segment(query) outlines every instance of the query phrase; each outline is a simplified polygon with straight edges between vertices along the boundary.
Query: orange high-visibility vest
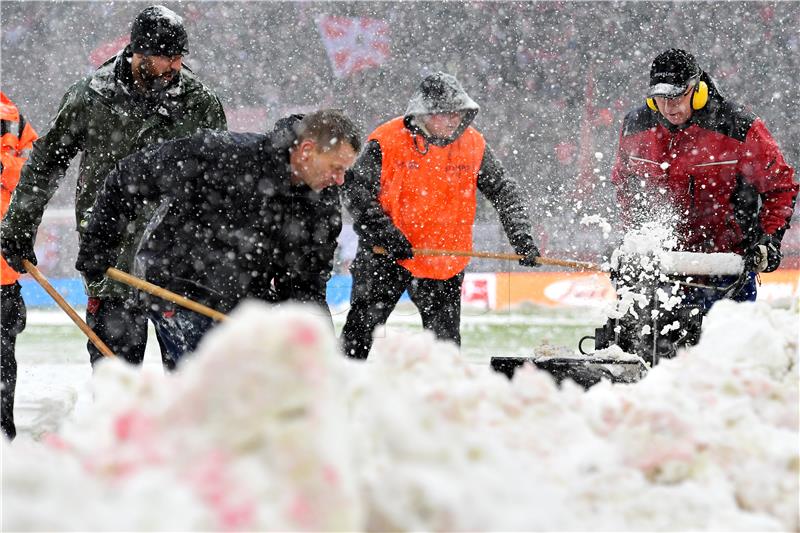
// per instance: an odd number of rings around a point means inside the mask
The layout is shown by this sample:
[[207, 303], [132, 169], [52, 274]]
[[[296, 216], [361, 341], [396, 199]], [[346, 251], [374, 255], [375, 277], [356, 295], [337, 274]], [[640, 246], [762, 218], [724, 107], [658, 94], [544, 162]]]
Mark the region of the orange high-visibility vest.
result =
[[[38, 136], [31, 126], [24, 119], [19, 113], [15, 105], [0, 90], [0, 125], [2, 133], [0, 140], [2, 149], [0, 153], [2, 167], [0, 193], [0, 219], [4, 217], [9, 207], [12, 193], [20, 178], [20, 171], [27, 158], [23, 156], [23, 152], [31, 147]], [[7, 285], [15, 283], [19, 278], [19, 274], [9, 267], [5, 260], [0, 257], [0, 284]]]
[[[455, 142], [443, 147], [429, 145], [425, 155], [421, 136], [414, 137], [404, 126], [403, 117], [398, 117], [378, 127], [368, 139], [378, 141], [382, 154], [381, 184], [379, 196], [380, 205], [415, 248], [445, 249], [471, 252], [473, 228], [476, 209], [477, 180], [485, 149], [485, 141], [480, 132], [469, 126]], [[464, 270], [469, 262], [469, 257], [446, 257], [418, 256], [412, 259], [397, 262], [418, 278], [448, 279]]]

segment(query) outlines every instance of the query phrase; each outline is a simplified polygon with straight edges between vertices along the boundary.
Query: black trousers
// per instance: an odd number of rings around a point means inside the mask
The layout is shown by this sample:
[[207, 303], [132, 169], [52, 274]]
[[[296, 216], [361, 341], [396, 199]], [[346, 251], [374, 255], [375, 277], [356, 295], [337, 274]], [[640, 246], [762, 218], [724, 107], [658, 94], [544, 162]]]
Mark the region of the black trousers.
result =
[[157, 334], [162, 343], [162, 359], [168, 357], [172, 366], [170, 370], [174, 369], [186, 354], [196, 351], [197, 347], [204, 336], [214, 325], [214, 321], [210, 318], [190, 310], [179, 307], [173, 309], [166, 312], [159, 310], [152, 310], [148, 313]]
[[351, 305], [342, 334], [341, 343], [346, 356], [356, 359], [366, 359], [371, 349], [374, 330], [385, 323], [406, 289], [421, 315], [423, 327], [433, 332], [439, 339], [451, 341], [460, 346], [461, 285], [464, 277], [464, 272], [445, 280], [417, 278], [394, 261], [360, 246], [351, 268], [353, 283]]
[[0, 373], [2, 377], [2, 391], [0, 391], [0, 420], [3, 433], [11, 440], [16, 436], [16, 429], [14, 421], [14, 402], [17, 377], [17, 364], [15, 356], [15, 343], [17, 335], [24, 330], [26, 323], [26, 308], [20, 293], [21, 288], [19, 283], [2, 286], [0, 296]]
[[[143, 362], [148, 334], [147, 323], [148, 319], [147, 311], [135, 303], [125, 299], [105, 298], [90, 297], [87, 304], [86, 321], [89, 326], [111, 350], [116, 355], [131, 364], [138, 365]], [[175, 362], [170, 358], [160, 335], [156, 334], [162, 356], [162, 363], [167, 370], [174, 370]], [[92, 365], [105, 357], [94, 345], [91, 341], [87, 341], [87, 347]]]

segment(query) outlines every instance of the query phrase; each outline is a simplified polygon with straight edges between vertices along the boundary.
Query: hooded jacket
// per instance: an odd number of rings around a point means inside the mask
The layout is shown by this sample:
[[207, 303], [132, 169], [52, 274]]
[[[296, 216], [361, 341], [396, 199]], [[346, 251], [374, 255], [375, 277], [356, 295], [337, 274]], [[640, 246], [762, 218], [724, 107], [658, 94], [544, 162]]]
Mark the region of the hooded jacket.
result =
[[[0, 141], [1, 147], [0, 158], [0, 174], [2, 181], [0, 188], [0, 218], [4, 217], [8, 209], [12, 193], [20, 178], [21, 168], [26, 160], [26, 153], [31, 147], [37, 136], [33, 128], [25, 119], [14, 104], [4, 93], [0, 92]], [[8, 265], [4, 258], [0, 257], [0, 284], [7, 285], [15, 283], [19, 278], [19, 274]]]
[[296, 139], [293, 130], [294, 119], [282, 123], [283, 128], [269, 134], [239, 133], [204, 130], [191, 137], [171, 141], [122, 159], [108, 177], [94, 207], [94, 213], [85, 231], [76, 266], [78, 270], [115, 264], [118, 245], [126, 235], [128, 225], [147, 202], [156, 208], [138, 247], [133, 274], [226, 313], [246, 297], [275, 301], [293, 300], [316, 303], [326, 309], [326, 284], [332, 270], [336, 241], [341, 229], [341, 211], [337, 187], [329, 187], [317, 193], [306, 186], [290, 184], [289, 149]]
[[[220, 100], [185, 66], [169, 87], [160, 94], [144, 95], [134, 87], [130, 64], [132, 53], [129, 46], [100, 67], [92, 75], [77, 82], [66, 93], [48, 132], [35, 144], [28, 162], [22, 170], [21, 178], [2, 228], [3, 237], [34, 240], [45, 206], [54, 193], [74, 157], [81, 153], [76, 195], [76, 224], [81, 240], [91, 215], [91, 207], [105, 177], [120, 159], [149, 145], [190, 135], [202, 128], [226, 129], [226, 120]], [[89, 296], [127, 296], [129, 289], [106, 280], [88, 285]], [[119, 243], [117, 268], [129, 272], [137, 232], [133, 232], [125, 241]], [[136, 223], [140, 231], [149, 213], [143, 212]]]
[[[534, 246], [528, 212], [517, 183], [508, 176], [482, 136], [471, 124], [480, 107], [471, 99], [453, 76], [437, 73], [424, 79], [410, 101], [405, 114], [379, 127], [371, 134], [363, 152], [348, 174], [343, 188], [345, 204], [353, 216], [360, 247], [382, 246], [388, 249], [405, 246], [471, 251], [477, 189], [495, 206], [510, 243], [520, 255], [527, 255]], [[447, 279], [463, 271], [469, 258], [421, 256], [398, 262], [417, 277]], [[425, 131], [418, 119], [422, 114], [463, 112], [463, 120], [449, 138], [435, 138]]]
[[655, 213], [675, 224], [680, 250], [700, 252], [730, 252], [745, 253], [765, 234], [772, 236], [779, 242], [789, 225], [798, 189], [793, 180], [794, 171], [785, 161], [776, 143], [760, 118], [722, 96], [711, 78], [704, 72], [700, 78], [709, 86], [709, 99], [703, 108], [694, 111], [686, 124], [674, 126], [658, 112], [644, 106], [629, 113], [625, 118], [620, 136], [618, 153], [612, 175], [625, 225], [630, 226], [652, 219]]

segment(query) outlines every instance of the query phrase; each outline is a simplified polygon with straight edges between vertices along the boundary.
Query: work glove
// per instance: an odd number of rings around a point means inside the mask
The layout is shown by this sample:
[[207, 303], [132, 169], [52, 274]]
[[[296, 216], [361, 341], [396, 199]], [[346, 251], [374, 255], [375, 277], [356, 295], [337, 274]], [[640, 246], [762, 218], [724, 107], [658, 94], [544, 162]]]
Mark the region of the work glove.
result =
[[2, 236], [0, 239], [0, 248], [3, 257], [12, 269], [21, 274], [27, 272], [22, 264], [23, 260], [27, 260], [36, 266], [37, 262], [34, 250], [33, 242], [33, 238], [24, 238], [20, 239]]
[[98, 282], [104, 278], [106, 270], [116, 263], [111, 258], [105, 254], [98, 254], [94, 253], [88, 254], [80, 253], [76, 262], [76, 269], [80, 271], [84, 274], [86, 281], [90, 284]]
[[414, 255], [411, 243], [405, 236], [400, 236], [399, 238], [391, 240], [383, 245], [383, 247], [386, 251], [386, 255], [391, 259], [396, 260], [413, 259]]
[[537, 267], [541, 266], [537, 259], [541, 256], [541, 255], [538, 249], [535, 245], [530, 245], [530, 247], [518, 254], [522, 256], [519, 260], [519, 265], [527, 267]]
[[777, 269], [780, 264], [782, 257], [780, 249], [780, 241], [772, 235], [763, 235], [756, 244], [749, 249], [745, 256], [745, 269], [752, 272], [771, 272]]

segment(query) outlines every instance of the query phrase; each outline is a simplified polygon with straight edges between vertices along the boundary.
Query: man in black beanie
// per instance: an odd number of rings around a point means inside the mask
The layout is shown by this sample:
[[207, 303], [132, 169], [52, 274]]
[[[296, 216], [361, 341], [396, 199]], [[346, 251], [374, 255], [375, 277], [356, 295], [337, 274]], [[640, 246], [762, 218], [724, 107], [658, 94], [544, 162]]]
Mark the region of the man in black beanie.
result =
[[188, 38], [181, 18], [172, 11], [162, 6], [154, 5], [143, 10], [134, 21], [132, 26], [130, 47], [133, 54], [131, 61], [132, 73], [135, 84], [141, 91], [160, 91], [170, 86], [182, 68], [182, 56], [188, 53]]
[[[64, 97], [50, 129], [34, 146], [11, 201], [10, 208], [0, 227], [2, 255], [17, 272], [26, 272], [21, 262], [24, 258], [35, 264], [34, 241], [45, 208], [75, 156], [82, 153], [76, 196], [77, 229], [81, 240], [91, 217], [91, 208], [106, 176], [122, 158], [156, 143], [189, 136], [203, 128], [228, 129], [220, 100], [183, 63], [183, 56], [188, 50], [188, 38], [181, 17], [163, 6], [149, 6], [134, 19], [131, 30], [131, 43], [90, 75], [71, 86]], [[147, 315], [127, 288], [104, 279], [86, 280], [87, 301], [87, 322], [114, 353], [133, 364], [142, 363], [147, 339]], [[145, 223], [151, 216], [152, 206], [139, 213], [127, 238], [116, 250], [116, 268], [128, 271]], [[93, 344], [87, 343], [92, 363], [103, 357]], [[162, 344], [162, 359], [167, 369], [172, 367], [171, 359], [165, 358]]]

